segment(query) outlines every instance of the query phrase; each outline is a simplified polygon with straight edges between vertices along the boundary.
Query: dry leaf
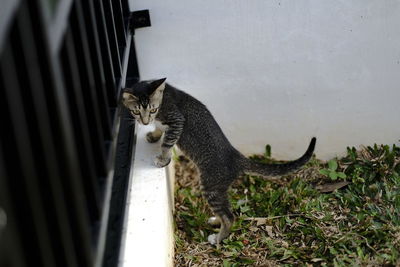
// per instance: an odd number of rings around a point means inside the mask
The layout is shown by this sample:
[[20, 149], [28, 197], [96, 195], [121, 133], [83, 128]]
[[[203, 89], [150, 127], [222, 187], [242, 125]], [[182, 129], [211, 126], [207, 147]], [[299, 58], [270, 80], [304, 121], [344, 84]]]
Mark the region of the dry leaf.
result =
[[257, 226], [258, 226], [266, 224], [267, 219], [265, 218], [257, 218], [256, 220], [257, 224], [256, 222]]
[[314, 258], [310, 260], [312, 261], [310, 262], [319, 262], [324, 260], [320, 258]]
[[250, 229], [249, 230], [253, 232], [255, 232], [259, 230], [259, 228], [257, 227], [252, 226], [248, 228]]
[[274, 238], [275, 236], [273, 232], [272, 231], [273, 227], [271, 226], [266, 225], [265, 227], [265, 231], [266, 230], [268, 235], [270, 238]]
[[287, 242], [284, 240], [280, 240], [281, 244], [284, 248], [288, 248], [289, 246], [288, 242]]
[[331, 183], [327, 184], [319, 185], [315, 187], [316, 189], [323, 193], [329, 193], [341, 188], [351, 183], [347, 181], [340, 181], [342, 182]]

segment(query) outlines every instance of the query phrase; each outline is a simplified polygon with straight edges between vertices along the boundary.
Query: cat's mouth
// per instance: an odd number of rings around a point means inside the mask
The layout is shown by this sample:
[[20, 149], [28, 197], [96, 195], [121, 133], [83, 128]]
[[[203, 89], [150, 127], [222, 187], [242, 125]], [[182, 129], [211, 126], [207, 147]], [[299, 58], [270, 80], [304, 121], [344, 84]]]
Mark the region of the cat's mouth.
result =
[[143, 125], [148, 125], [153, 121], [150, 119], [147, 121], [146, 122], [141, 119], [137, 121], [139, 122], [139, 123]]

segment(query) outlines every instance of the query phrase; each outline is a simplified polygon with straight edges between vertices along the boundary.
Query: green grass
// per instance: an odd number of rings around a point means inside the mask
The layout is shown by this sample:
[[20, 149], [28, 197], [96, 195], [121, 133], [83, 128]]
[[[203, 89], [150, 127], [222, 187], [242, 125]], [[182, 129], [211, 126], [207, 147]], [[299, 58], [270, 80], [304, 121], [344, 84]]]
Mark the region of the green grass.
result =
[[[176, 249], [175, 261], [177, 266], [308, 266], [400, 266], [400, 148], [395, 146], [374, 145], [357, 151], [353, 148], [348, 148], [347, 157], [335, 160], [337, 168], [333, 162], [328, 163], [313, 159], [302, 169], [277, 181], [271, 181], [251, 176], [242, 177], [231, 188], [230, 198], [236, 218], [231, 234], [219, 248], [207, 244], [207, 236], [218, 230], [207, 225], [207, 219], [212, 215], [199, 190], [198, 179], [192, 164], [184, 160], [177, 161], [176, 208], [175, 212], [176, 230]], [[343, 180], [352, 182], [347, 186], [329, 193], [322, 193], [315, 188], [322, 185]], [[264, 156], [254, 156], [253, 159], [265, 162], [272, 162], [268, 145]], [[346, 174], [337, 176], [323, 170], [334, 172]]]

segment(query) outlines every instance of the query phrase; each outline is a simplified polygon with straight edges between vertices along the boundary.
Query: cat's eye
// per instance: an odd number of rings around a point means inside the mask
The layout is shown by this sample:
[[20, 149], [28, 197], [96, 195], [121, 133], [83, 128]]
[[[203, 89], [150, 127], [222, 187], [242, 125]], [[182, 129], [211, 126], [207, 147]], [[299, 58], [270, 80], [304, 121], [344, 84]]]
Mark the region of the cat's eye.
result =
[[157, 108], [154, 108], [150, 110], [150, 113], [155, 113], [157, 110]]
[[131, 113], [135, 115], [140, 115], [140, 111], [138, 110], [131, 110]]

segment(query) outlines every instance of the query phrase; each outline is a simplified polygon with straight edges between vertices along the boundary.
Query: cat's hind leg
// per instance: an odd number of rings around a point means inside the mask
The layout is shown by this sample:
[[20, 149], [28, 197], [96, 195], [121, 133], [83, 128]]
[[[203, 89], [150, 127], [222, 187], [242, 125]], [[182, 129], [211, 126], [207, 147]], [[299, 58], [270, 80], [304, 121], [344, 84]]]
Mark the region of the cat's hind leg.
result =
[[208, 241], [212, 244], [218, 244], [229, 235], [231, 226], [232, 226], [234, 220], [234, 216], [230, 209], [230, 205], [227, 194], [226, 192], [212, 191], [205, 191], [204, 195], [208, 202], [210, 207], [217, 217], [216, 222], [220, 222], [220, 229], [218, 234], [213, 234], [208, 237]]
[[158, 141], [161, 137], [163, 133], [164, 132], [160, 129], [158, 128], [157, 127], [154, 131], [150, 132], [147, 133], [146, 138], [149, 143], [154, 143]]

